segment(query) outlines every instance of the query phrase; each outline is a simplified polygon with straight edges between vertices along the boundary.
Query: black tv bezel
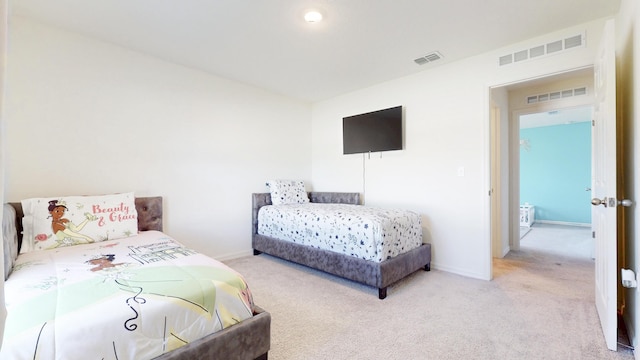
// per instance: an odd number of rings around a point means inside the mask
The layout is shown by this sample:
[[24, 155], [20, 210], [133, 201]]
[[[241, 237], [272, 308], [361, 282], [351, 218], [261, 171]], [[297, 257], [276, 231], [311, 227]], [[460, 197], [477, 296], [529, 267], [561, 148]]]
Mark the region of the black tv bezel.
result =
[[[404, 150], [404, 108], [401, 104], [397, 106], [391, 107], [360, 114], [343, 117], [343, 155], [390, 151]], [[394, 144], [382, 146], [373, 146], [372, 144], [368, 144], [369, 146], [355, 148], [354, 150], [352, 145], [348, 150], [347, 146], [348, 142], [347, 135], [345, 132], [346, 128], [346, 123], [351, 120], [370, 121], [370, 119], [375, 119], [376, 114], [387, 112], [395, 112], [395, 110], [399, 112], [392, 120], [400, 125], [395, 127], [400, 133], [395, 135], [399, 136], [399, 143], [397, 137], [391, 141]]]

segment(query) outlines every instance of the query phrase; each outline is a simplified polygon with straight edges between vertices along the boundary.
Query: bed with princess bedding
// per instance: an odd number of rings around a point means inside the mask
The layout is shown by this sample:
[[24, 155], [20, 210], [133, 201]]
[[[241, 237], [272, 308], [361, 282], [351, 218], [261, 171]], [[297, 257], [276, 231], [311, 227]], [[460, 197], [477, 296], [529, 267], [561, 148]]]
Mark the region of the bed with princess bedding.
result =
[[270, 193], [252, 193], [253, 210], [252, 215], [253, 221], [252, 244], [255, 254], [265, 253], [317, 269], [377, 288], [380, 300], [386, 298], [388, 286], [420, 269], [430, 270], [431, 245], [422, 241], [421, 215], [407, 210], [374, 208], [360, 205], [359, 193], [306, 192], [303, 181], [274, 180], [267, 183]]
[[4, 205], [3, 228], [5, 256], [5, 295], [7, 314], [0, 359], [115, 359], [266, 359], [270, 344], [270, 314], [254, 304], [250, 288], [240, 274], [222, 263], [189, 248], [162, 232], [162, 197], [135, 198], [131, 193], [90, 197], [59, 197], [32, 199]]

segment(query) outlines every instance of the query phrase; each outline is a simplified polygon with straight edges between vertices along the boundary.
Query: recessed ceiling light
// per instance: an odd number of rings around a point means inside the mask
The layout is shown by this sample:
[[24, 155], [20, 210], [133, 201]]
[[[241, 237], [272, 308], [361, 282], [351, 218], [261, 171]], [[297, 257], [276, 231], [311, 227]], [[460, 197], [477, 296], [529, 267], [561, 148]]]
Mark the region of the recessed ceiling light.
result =
[[304, 16], [305, 21], [312, 23], [320, 22], [321, 21], [323, 17], [321, 13], [319, 11], [313, 10], [309, 10], [311, 11], [307, 11]]

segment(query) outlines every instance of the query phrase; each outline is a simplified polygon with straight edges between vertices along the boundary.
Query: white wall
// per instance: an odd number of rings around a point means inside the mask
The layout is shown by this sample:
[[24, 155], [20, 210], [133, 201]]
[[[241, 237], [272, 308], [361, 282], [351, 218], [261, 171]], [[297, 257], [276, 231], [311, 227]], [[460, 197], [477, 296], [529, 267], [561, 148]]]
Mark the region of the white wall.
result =
[[164, 196], [165, 231], [187, 245], [219, 259], [248, 254], [251, 248], [251, 193], [267, 191], [264, 182], [270, 178], [293, 178], [311, 180], [311, 105], [121, 48], [13, 16], [10, 20], [6, 122], [7, 156], [6, 201], [16, 201], [30, 197], [93, 194], [133, 191], [140, 196]]
[[[363, 159], [361, 155], [341, 155], [341, 117], [397, 105], [405, 106], [405, 150], [372, 155], [371, 160], [366, 160], [366, 201], [368, 205], [402, 207], [417, 211], [422, 214], [425, 241], [431, 242], [434, 268], [488, 280], [491, 276], [490, 208], [488, 192], [490, 187], [489, 87], [497, 86], [591, 65], [594, 59], [596, 46], [601, 36], [603, 21], [596, 21], [457, 62], [433, 67], [415, 75], [399, 79], [314, 104], [312, 129], [313, 139], [313, 183], [316, 190], [363, 191]], [[556, 55], [502, 67], [497, 66], [498, 57], [509, 53], [577, 34], [584, 31], [587, 39], [587, 47], [574, 49]], [[464, 168], [464, 177], [457, 176], [459, 168]]]
[[[6, 138], [4, 128], [5, 118], [4, 114], [5, 110], [6, 74], [6, 65], [8, 34], [8, 4], [7, 0], [0, 0], [0, 190], [0, 203], [4, 203], [5, 195], [4, 196], [5, 188], [4, 184], [5, 174], [4, 166], [6, 150], [4, 145]], [[3, 337], [6, 318], [7, 313], [6, 309], [4, 291], [4, 276], [0, 279], [0, 348], [2, 347]], [[4, 274], [4, 246], [0, 251], [0, 265]], [[3, 219], [3, 208], [0, 208], [0, 219]], [[0, 229], [0, 237], [4, 238], [1, 227]]]

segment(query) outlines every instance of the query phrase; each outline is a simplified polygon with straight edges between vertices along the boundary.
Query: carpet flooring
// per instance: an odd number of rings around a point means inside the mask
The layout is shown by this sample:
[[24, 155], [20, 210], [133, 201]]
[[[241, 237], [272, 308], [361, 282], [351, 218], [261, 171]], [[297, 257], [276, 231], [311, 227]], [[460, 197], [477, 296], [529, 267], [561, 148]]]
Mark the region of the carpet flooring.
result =
[[359, 359], [577, 359], [586, 360], [607, 359], [634, 360], [633, 351], [622, 347], [617, 352], [609, 351], [606, 347], [595, 308], [593, 279], [594, 265], [592, 260], [529, 249], [510, 253], [503, 259], [494, 259], [494, 279], [490, 281], [474, 279], [434, 269], [429, 272], [419, 271], [390, 287], [387, 299], [379, 300], [375, 289], [263, 254], [231, 260], [226, 263], [244, 275], [250, 286], [256, 303], [271, 313], [272, 317], [270, 360]]
[[592, 259], [594, 255], [594, 240], [591, 235], [591, 231], [590, 227], [584, 227], [544, 223], [534, 223], [525, 236], [521, 236], [521, 240], [520, 245], [523, 250], [535, 250], [549, 252], [558, 255], [576, 257], [586, 259]]

